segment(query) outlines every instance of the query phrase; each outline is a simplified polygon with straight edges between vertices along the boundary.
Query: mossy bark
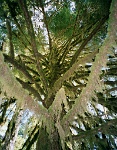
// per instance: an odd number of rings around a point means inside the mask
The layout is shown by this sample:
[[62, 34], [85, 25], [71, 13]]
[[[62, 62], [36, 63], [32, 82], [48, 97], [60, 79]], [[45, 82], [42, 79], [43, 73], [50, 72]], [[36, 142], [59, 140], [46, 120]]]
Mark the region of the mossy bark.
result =
[[61, 143], [60, 142], [60, 138], [58, 132], [55, 130], [51, 135], [47, 135], [49, 134], [45, 131], [47, 130], [43, 128], [41, 128], [39, 133], [38, 142], [37, 140], [36, 150], [62, 150]]

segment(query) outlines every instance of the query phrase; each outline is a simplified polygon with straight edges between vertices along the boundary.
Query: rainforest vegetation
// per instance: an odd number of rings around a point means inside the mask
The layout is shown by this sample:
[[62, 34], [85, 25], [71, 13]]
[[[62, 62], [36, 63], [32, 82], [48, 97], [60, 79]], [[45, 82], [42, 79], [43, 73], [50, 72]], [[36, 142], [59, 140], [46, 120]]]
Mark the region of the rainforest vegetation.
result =
[[117, 150], [117, 0], [0, 0], [0, 150]]

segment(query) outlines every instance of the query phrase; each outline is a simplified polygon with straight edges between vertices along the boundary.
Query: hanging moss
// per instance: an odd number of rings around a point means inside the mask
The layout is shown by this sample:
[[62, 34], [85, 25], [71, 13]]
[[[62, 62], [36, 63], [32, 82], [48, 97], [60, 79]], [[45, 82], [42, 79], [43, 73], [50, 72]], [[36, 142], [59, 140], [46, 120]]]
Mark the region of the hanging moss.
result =
[[[111, 7], [111, 13], [109, 17], [110, 18], [109, 20], [108, 35], [100, 49], [98, 54], [96, 56], [95, 61], [92, 66], [90, 76], [89, 74], [88, 82], [86, 86], [83, 90], [79, 97], [75, 100], [75, 104], [74, 105], [67, 115], [63, 118], [63, 125], [67, 134], [69, 131], [69, 129], [66, 129], [66, 124], [68, 124], [73, 120], [73, 116], [75, 116], [77, 114], [81, 114], [82, 116], [87, 109], [88, 112], [87, 105], [90, 99], [92, 99], [92, 97], [95, 97], [96, 99], [96, 95], [95, 91], [101, 91], [103, 87], [101, 82], [100, 80], [101, 68], [107, 64], [107, 55], [111, 49], [113, 44], [115, 43], [115, 40], [117, 36], [116, 34], [117, 26], [117, 14], [116, 10], [117, 2], [116, 0], [113, 0]], [[103, 59], [100, 59], [101, 58]]]

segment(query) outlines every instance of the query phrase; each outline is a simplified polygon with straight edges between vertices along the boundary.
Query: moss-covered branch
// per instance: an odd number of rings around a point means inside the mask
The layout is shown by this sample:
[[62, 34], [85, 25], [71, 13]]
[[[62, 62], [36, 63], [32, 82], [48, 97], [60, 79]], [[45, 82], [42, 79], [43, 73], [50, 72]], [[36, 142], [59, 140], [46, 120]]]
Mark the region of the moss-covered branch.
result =
[[44, 116], [48, 116], [47, 113], [48, 115], [46, 108], [45, 108], [37, 103], [37, 102], [33, 100], [31, 96], [29, 96], [28, 92], [27, 92], [22, 88], [21, 84], [17, 81], [16, 80], [12, 73], [11, 72], [11, 71], [4, 61], [4, 58], [1, 52], [0, 53], [0, 81], [2, 85], [2, 91], [6, 92], [9, 97], [15, 97], [17, 99], [17, 103], [18, 107], [23, 108], [27, 108], [34, 112], [35, 112], [36, 115], [42, 114], [40, 115]]
[[39, 101], [43, 102], [43, 101], [40, 95], [36, 89], [32, 87], [26, 82], [25, 82], [18, 78], [16, 78], [22, 86], [22, 87], [30, 92], [32, 93], [30, 94], [32, 94], [36, 97], [37, 97]]
[[88, 138], [93, 135], [95, 137], [96, 134], [98, 134], [98, 132], [103, 132], [101, 133], [106, 134], [107, 132], [110, 133], [108, 132], [112, 133], [112, 130], [115, 134], [116, 136], [117, 132], [115, 132], [116, 128], [115, 126], [115, 130], [112, 126], [116, 124], [117, 124], [117, 119], [113, 119], [113, 120], [108, 121], [104, 123], [103, 122], [101, 126], [100, 124], [100, 126], [90, 130], [86, 131], [81, 131], [78, 135], [74, 135], [73, 137], [74, 141], [75, 139], [76, 141], [86, 137], [87, 138], [88, 136]]
[[6, 35], [8, 35], [9, 43], [10, 52], [9, 52], [11, 57], [14, 58], [14, 47], [12, 41], [12, 31], [10, 23], [8, 19], [6, 21], [6, 25], [8, 34]]
[[37, 89], [41, 94], [45, 95], [43, 90], [40, 86], [33, 78], [29, 73], [27, 70], [29, 70], [33, 71], [34, 74], [34, 71], [27, 66], [26, 67], [23, 63], [23, 65], [18, 62], [17, 60], [13, 59], [9, 56], [5, 54], [3, 54], [6, 62], [8, 62], [14, 65], [14, 67], [23, 73], [27, 79], [29, 79], [30, 82], [34, 83]]
[[42, 81], [44, 88], [46, 91], [47, 93], [47, 90], [48, 84], [44, 73], [40, 62], [39, 59], [39, 54], [37, 48], [35, 37], [33, 26], [31, 20], [31, 18], [28, 11], [26, 3], [22, 0], [18, 0], [19, 5], [23, 13], [26, 23], [26, 24], [30, 38], [31, 42], [31, 46], [33, 51], [34, 56], [36, 60], [37, 69], [40, 75], [40, 77]]
[[108, 16], [105, 17], [100, 20], [102, 21], [99, 21], [99, 22], [96, 27], [95, 27], [89, 35], [84, 41], [79, 48], [75, 53], [73, 57], [72, 58], [71, 63], [70, 61], [70, 65], [71, 67], [74, 63], [74, 61], [75, 63], [80, 53], [84, 48], [87, 44], [92, 38], [99, 30], [105, 22], [106, 20], [107, 22]]
[[53, 88], [52, 89], [51, 88], [49, 92], [47, 102], [46, 100], [47, 105], [49, 105], [50, 106], [53, 101], [49, 99], [52, 95], [52, 94], [56, 94], [56, 92], [60, 89], [64, 82], [65, 81], [69, 79], [80, 66], [80, 64], [84, 64], [89, 61], [93, 61], [92, 60], [94, 57], [98, 52], [98, 50], [96, 50], [90, 54], [88, 54], [88, 55], [77, 62], [73, 64], [73, 66], [63, 74], [64, 75], [60, 77], [54, 84]]
[[51, 52], [52, 49], [52, 42], [49, 29], [48, 25], [48, 21], [46, 15], [45, 8], [44, 10], [43, 0], [38, 1], [40, 2], [40, 7], [41, 5], [43, 15], [44, 21], [46, 28], [48, 36], [49, 42], [49, 46]]
[[[100, 49], [98, 54], [96, 56], [95, 61], [92, 67], [91, 72], [89, 76], [89, 79], [86, 88], [85, 87], [79, 97], [75, 100], [75, 103], [72, 108], [69, 112], [63, 119], [62, 123], [65, 129], [66, 129], [66, 133], [69, 132], [69, 127], [69, 123], [73, 121], [75, 115], [80, 114], [78, 115], [83, 115], [84, 113], [84, 112], [88, 111], [87, 108], [87, 104], [91, 98], [96, 96], [95, 93], [95, 91], [101, 91], [103, 87], [100, 81], [101, 68], [104, 66], [106, 66], [107, 60], [107, 55], [109, 51], [116, 43], [117, 35], [116, 36], [117, 30], [117, 1], [115, 0], [113, 0], [111, 7], [111, 13], [109, 17], [109, 20], [108, 33], [107, 37]], [[66, 128], [67, 126], [68, 128]]]

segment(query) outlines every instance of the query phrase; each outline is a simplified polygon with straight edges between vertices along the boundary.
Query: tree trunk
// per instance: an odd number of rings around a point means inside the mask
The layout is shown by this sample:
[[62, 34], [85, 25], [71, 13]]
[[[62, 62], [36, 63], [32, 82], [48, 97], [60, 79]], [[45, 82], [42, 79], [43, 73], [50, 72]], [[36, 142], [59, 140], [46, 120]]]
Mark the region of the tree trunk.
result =
[[38, 142], [37, 140], [36, 150], [62, 150], [61, 143], [60, 142], [60, 138], [58, 133], [56, 129], [51, 135], [47, 135], [49, 134], [45, 131], [47, 130], [43, 128], [41, 128], [39, 133]]

